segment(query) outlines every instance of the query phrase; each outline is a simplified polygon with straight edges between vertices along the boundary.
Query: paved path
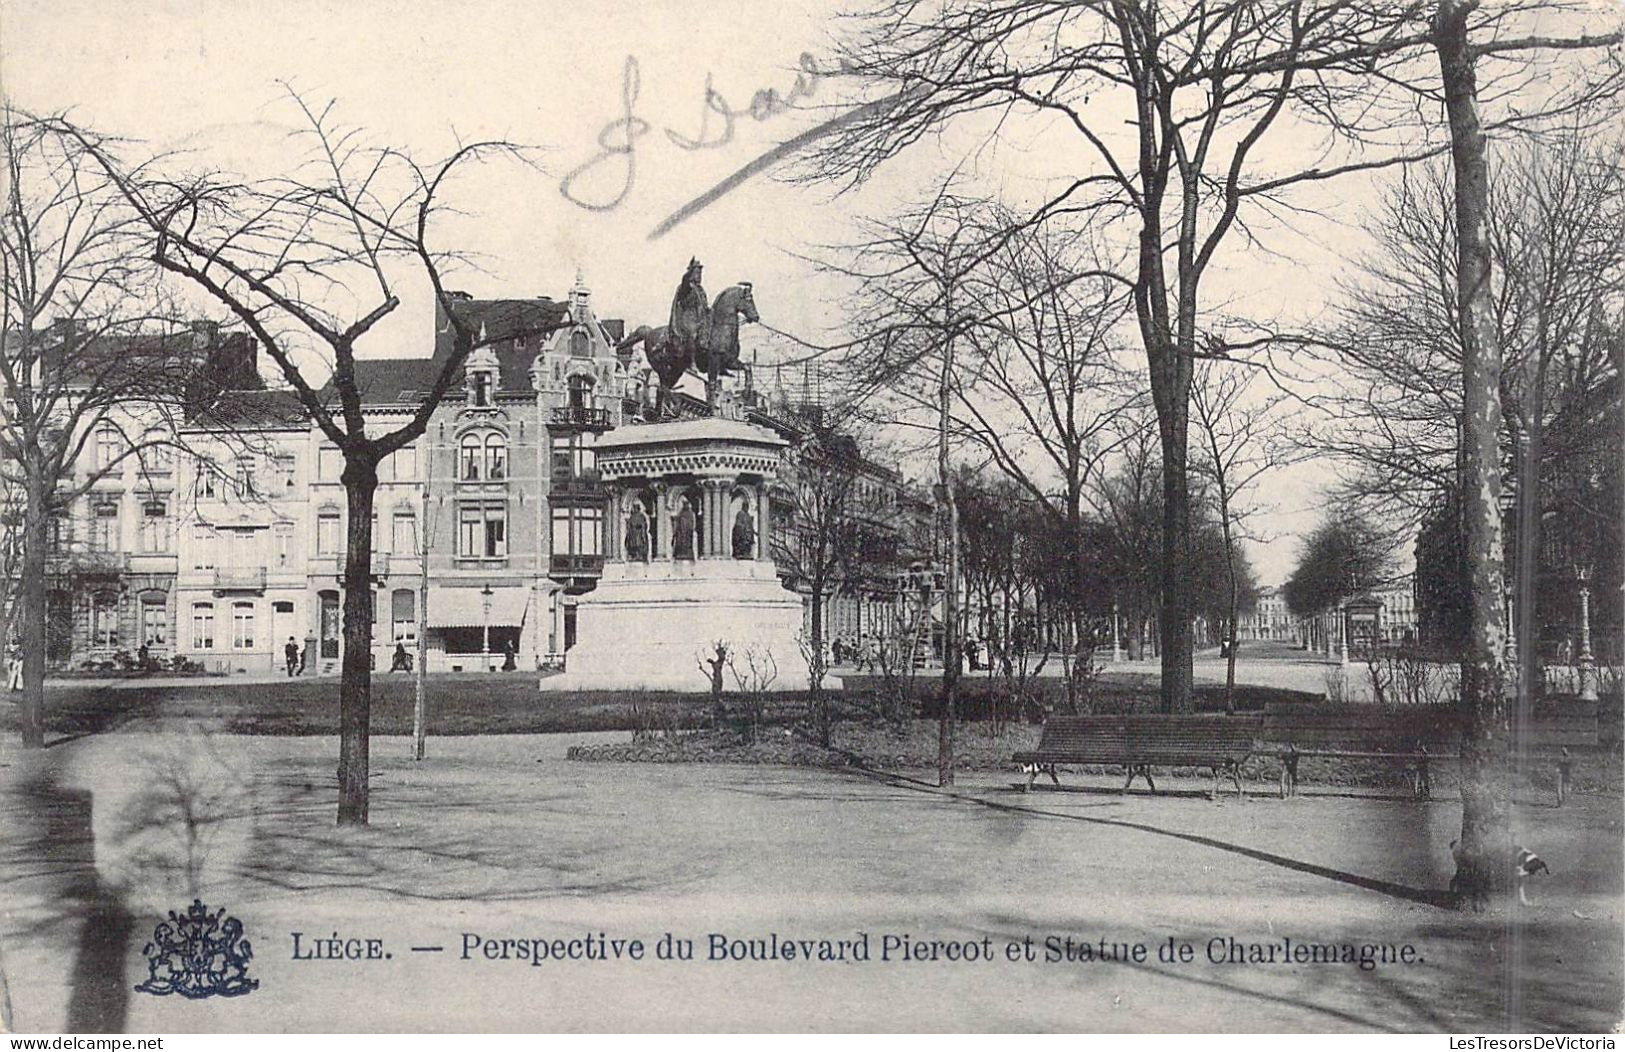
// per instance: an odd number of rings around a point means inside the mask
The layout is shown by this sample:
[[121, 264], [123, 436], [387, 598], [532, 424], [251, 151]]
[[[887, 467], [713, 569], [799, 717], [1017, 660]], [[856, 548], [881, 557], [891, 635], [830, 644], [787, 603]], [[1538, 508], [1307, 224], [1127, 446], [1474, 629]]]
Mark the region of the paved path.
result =
[[[1460, 821], [1458, 805], [1326, 798], [1213, 803], [1201, 798], [1010, 792], [1003, 777], [971, 778], [952, 796], [903, 779], [782, 768], [594, 765], [565, 761], [566, 737], [435, 739], [429, 761], [412, 763], [404, 739], [375, 739], [372, 827], [361, 831], [334, 828], [333, 740], [170, 734], [105, 734], [34, 754], [0, 758], [0, 942], [21, 1030], [242, 1030], [817, 1029], [1380, 1030], [1483, 1031], [1502, 1028], [1504, 954], [1518, 953], [1523, 1030], [1607, 1030], [1620, 1018], [1622, 884], [1619, 798], [1582, 797], [1570, 808], [1519, 807], [1516, 822], [1554, 867], [1527, 910], [1475, 917], [1434, 906], [1451, 870], [1446, 845]], [[182, 908], [194, 895], [241, 918], [254, 946], [252, 995], [193, 1002], [132, 992], [147, 973], [140, 950], [164, 910]], [[1319, 943], [1410, 944], [1421, 961], [1389, 966], [1209, 964], [1211, 939], [1267, 944], [1285, 937]], [[651, 953], [665, 932], [695, 941], [695, 960], [524, 962], [486, 958], [487, 939], [640, 938]], [[707, 961], [712, 932], [733, 940], [867, 939], [869, 962]], [[387, 961], [294, 960], [292, 934], [381, 939]], [[886, 938], [992, 948], [994, 961], [877, 960]], [[1145, 962], [1043, 961], [1048, 937], [1056, 944], [1145, 944]], [[1189, 965], [1155, 959], [1168, 939], [1194, 947]], [[1039, 960], [1001, 959], [1029, 938]]]

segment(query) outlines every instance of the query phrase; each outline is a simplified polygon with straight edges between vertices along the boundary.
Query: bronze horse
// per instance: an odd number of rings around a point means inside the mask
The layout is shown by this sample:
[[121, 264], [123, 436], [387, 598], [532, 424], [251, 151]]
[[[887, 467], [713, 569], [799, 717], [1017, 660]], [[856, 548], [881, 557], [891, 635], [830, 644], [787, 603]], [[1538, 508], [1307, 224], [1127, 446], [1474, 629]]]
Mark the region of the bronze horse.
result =
[[669, 325], [660, 327], [640, 326], [615, 345], [622, 351], [642, 344], [648, 361], [660, 379], [656, 413], [663, 411], [665, 392], [676, 384], [691, 366], [705, 373], [707, 400], [714, 405], [721, 375], [730, 374], [741, 368], [738, 332], [740, 315], [748, 322], [759, 322], [751, 285], [746, 281], [723, 290], [707, 308], [699, 263], [692, 260], [674, 297]]

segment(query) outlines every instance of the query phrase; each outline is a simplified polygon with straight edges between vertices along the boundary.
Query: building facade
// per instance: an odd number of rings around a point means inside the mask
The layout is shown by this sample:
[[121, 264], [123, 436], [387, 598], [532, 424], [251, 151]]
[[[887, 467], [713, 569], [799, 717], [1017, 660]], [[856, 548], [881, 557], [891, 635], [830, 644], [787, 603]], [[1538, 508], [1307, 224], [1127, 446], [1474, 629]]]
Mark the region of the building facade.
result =
[[[372, 524], [372, 662], [379, 673], [416, 661], [420, 641], [429, 671], [555, 667], [577, 640], [576, 605], [604, 572], [607, 510], [593, 449], [602, 434], [652, 417], [655, 378], [642, 354], [618, 349], [625, 325], [598, 317], [580, 276], [565, 299], [477, 299], [459, 294], [455, 309], [480, 331], [479, 340], [419, 437], [380, 463]], [[191, 419], [156, 451], [126, 460], [99, 480], [54, 533], [50, 664], [58, 670], [142, 661], [149, 667], [197, 667], [221, 674], [283, 671], [291, 642], [298, 674], [334, 673], [342, 659], [343, 581], [348, 531], [342, 457], [289, 390], [259, 390], [253, 342], [228, 333], [239, 386], [219, 411]], [[896, 519], [916, 506], [896, 472], [854, 453], [852, 512], [874, 557], [866, 574], [846, 580], [824, 597], [826, 640], [879, 638], [896, 631], [899, 609], [912, 595], [887, 566], [900, 554]], [[452, 325], [441, 312], [428, 357], [358, 360], [356, 378], [369, 434], [392, 432], [418, 412], [452, 348]], [[749, 372], [732, 380], [727, 411], [774, 429], [795, 448], [816, 432], [808, 408], [757, 390]], [[85, 443], [86, 470], [111, 462], [129, 436], [159, 425], [132, 404], [117, 426]], [[771, 498], [776, 529], [795, 530], [792, 470]], [[679, 415], [709, 411], [693, 394], [669, 394]], [[781, 561], [780, 572], [792, 589], [805, 590]]]

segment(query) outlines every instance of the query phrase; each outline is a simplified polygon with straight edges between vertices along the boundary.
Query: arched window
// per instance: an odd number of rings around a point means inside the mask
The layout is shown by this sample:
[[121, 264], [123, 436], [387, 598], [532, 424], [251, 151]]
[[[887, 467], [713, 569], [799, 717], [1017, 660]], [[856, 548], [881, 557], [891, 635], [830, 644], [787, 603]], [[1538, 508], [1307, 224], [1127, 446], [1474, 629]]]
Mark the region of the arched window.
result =
[[571, 334], [570, 341], [570, 354], [575, 357], [590, 357], [589, 335], [583, 330], [578, 329]]
[[468, 434], [462, 440], [460, 446], [461, 451], [460, 462], [459, 478], [463, 480], [479, 480], [480, 474], [482, 451], [482, 442], [480, 436], [476, 434]]
[[506, 478], [507, 449], [505, 437], [498, 433], [492, 433], [485, 438], [485, 478], [489, 480], [501, 480]]

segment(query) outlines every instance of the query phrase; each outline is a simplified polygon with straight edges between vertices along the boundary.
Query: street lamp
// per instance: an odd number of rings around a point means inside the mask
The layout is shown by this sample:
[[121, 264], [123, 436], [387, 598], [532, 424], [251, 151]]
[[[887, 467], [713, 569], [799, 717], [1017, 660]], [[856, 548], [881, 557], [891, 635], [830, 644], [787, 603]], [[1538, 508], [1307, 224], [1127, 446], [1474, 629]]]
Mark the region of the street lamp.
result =
[[482, 653], [484, 657], [484, 671], [490, 671], [490, 620], [493, 592], [487, 581], [481, 591], [482, 625]]
[[1121, 642], [1119, 631], [1119, 612], [1118, 603], [1114, 600], [1112, 607], [1112, 631], [1113, 663], [1117, 664], [1122, 662]]
[[1592, 701], [1597, 700], [1594, 659], [1591, 650], [1589, 615], [1589, 568], [1577, 564], [1575, 571], [1580, 603], [1580, 651], [1578, 657], [1578, 693], [1581, 700]]

